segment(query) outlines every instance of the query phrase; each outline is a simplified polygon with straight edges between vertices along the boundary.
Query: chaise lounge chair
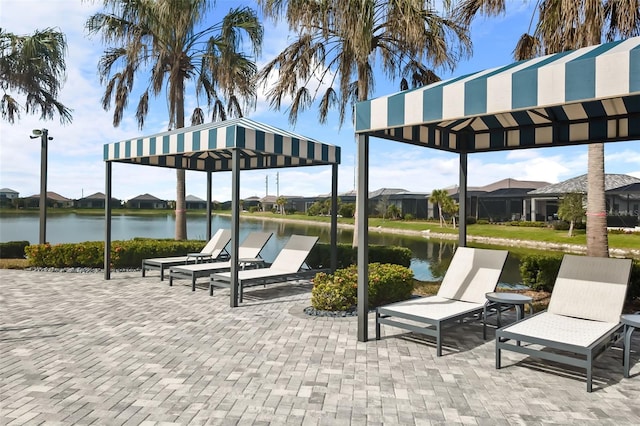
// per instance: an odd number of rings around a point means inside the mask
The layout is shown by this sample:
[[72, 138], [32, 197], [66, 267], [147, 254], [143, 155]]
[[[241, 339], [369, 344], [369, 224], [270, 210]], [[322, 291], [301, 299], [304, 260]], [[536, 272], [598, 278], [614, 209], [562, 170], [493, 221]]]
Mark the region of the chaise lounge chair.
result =
[[[230, 270], [231, 266], [231, 262], [228, 260], [225, 261], [174, 266], [169, 269], [169, 285], [172, 286], [174, 279], [191, 279], [192, 291], [195, 291], [196, 284], [196, 280], [201, 277], [206, 277], [215, 272], [221, 272]], [[238, 247], [239, 259], [249, 259], [253, 261], [259, 258], [260, 253], [271, 237], [273, 233], [255, 232], [251, 232]]]
[[[496, 369], [501, 368], [501, 350], [509, 350], [531, 356], [586, 369], [587, 392], [592, 392], [592, 367], [594, 359], [621, 337], [623, 327], [620, 320], [631, 270], [632, 261], [628, 259], [598, 258], [570, 255], [564, 255], [547, 310], [496, 331]], [[514, 342], [521, 341], [527, 345], [517, 346]]]
[[464, 247], [458, 247], [443, 280], [437, 295], [407, 300], [376, 308], [376, 340], [380, 340], [381, 324], [385, 324], [423, 334], [436, 338], [436, 353], [438, 357], [442, 355], [442, 327], [447, 323], [458, 321], [462, 322], [465, 318], [473, 317], [477, 319], [482, 317], [486, 301], [485, 293], [494, 291], [499, 279], [509, 251], [486, 249], [479, 249]]
[[[316, 243], [319, 237], [311, 236], [292, 235], [286, 244], [279, 253], [270, 266], [266, 268], [245, 270], [238, 271], [239, 301], [242, 302], [243, 298], [243, 288], [255, 285], [264, 285], [276, 282], [282, 282], [307, 278], [314, 276], [320, 270], [313, 270], [305, 267], [305, 260]], [[209, 294], [213, 296], [213, 288], [217, 287], [230, 288], [231, 282], [231, 276], [230, 272], [212, 274], [210, 278]]]
[[224, 249], [231, 239], [231, 231], [227, 229], [219, 229], [199, 253], [192, 253], [182, 256], [158, 258], [143, 259], [142, 264], [142, 277], [145, 277], [146, 270], [159, 270], [161, 281], [164, 280], [164, 271], [172, 266], [197, 263], [202, 261], [207, 263], [229, 255]]

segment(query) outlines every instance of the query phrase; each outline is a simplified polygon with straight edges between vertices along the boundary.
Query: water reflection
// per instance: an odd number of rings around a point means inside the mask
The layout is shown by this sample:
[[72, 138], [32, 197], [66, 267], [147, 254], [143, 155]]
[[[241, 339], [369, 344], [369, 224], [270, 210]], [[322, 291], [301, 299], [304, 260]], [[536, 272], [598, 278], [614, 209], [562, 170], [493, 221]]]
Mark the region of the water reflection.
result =
[[[369, 234], [370, 243], [384, 246], [395, 245], [409, 248], [413, 255], [411, 267], [417, 279], [428, 281], [441, 279], [446, 271], [458, 243], [451, 241], [431, 240], [417, 236], [410, 236], [399, 234], [384, 234], [374, 231]], [[274, 233], [263, 252], [266, 261], [272, 261], [292, 234], [317, 235], [320, 242], [330, 243], [330, 228], [326, 226], [303, 223], [267, 220], [259, 218], [242, 218], [240, 229], [240, 237], [241, 241], [250, 231], [262, 231]], [[57, 214], [49, 216], [47, 224], [48, 241], [52, 243], [95, 241], [104, 240], [104, 216], [77, 215], [73, 214]], [[112, 217], [112, 240], [127, 240], [135, 237], [158, 238], [173, 238], [175, 230], [174, 217], [169, 214], [165, 216], [124, 216], [118, 215]], [[35, 215], [19, 216], [0, 216], [0, 241], [27, 240], [35, 244], [38, 240], [39, 217]], [[500, 283], [511, 285], [522, 283], [518, 267], [520, 261], [516, 255], [509, 255]], [[188, 218], [187, 229], [189, 238], [204, 240], [206, 236], [206, 217], [202, 216], [193, 217]], [[231, 228], [231, 217], [215, 215], [212, 219], [212, 229]], [[353, 231], [349, 229], [338, 229], [338, 242], [348, 244], [352, 243]]]

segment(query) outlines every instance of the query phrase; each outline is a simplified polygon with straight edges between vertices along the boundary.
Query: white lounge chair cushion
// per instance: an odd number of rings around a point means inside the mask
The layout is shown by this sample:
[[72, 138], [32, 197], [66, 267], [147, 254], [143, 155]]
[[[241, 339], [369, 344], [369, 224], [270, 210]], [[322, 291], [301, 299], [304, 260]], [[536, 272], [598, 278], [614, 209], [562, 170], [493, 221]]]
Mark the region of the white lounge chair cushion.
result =
[[466, 247], [458, 247], [437, 294], [443, 298], [454, 299], [474, 303], [484, 304], [486, 300], [486, 293], [494, 291], [500, 277], [508, 252], [503, 250], [478, 249]]
[[173, 271], [193, 272], [208, 271], [214, 271], [218, 269], [227, 269], [231, 267], [231, 261], [222, 261], [220, 262], [210, 262], [202, 263], [174, 266], [170, 269]]
[[174, 263], [181, 262], [185, 262], [188, 260], [194, 261], [197, 259], [193, 258], [189, 259], [186, 255], [184, 256], [168, 257], [158, 258], [144, 259], [145, 263], [151, 264]]
[[[271, 235], [270, 233], [255, 232], [250, 234], [247, 238], [238, 248], [239, 258], [256, 258], [260, 253], [262, 249], [266, 244]], [[227, 269], [231, 267], [231, 261], [223, 261], [221, 262], [210, 262], [175, 266], [170, 269], [175, 270], [184, 272], [182, 273], [193, 272], [198, 272], [210, 270], [214, 272], [221, 269]]]
[[399, 314], [411, 315], [438, 321], [457, 316], [466, 312], [484, 308], [484, 303], [474, 303], [450, 299], [442, 297], [436, 295], [427, 297], [412, 299], [384, 306], [384, 314], [396, 312]]
[[[239, 280], [253, 279], [258, 278], [267, 278], [277, 276], [281, 276], [289, 274], [296, 273], [297, 270], [293, 271], [289, 270], [276, 269], [272, 267], [267, 268], [250, 269], [238, 271], [238, 276]], [[223, 272], [225, 273], [215, 274], [216, 279], [221, 279], [224, 281], [230, 281], [230, 272]]]
[[543, 312], [507, 327], [503, 331], [508, 332], [515, 333], [533, 338], [549, 340], [554, 342], [579, 346], [582, 347], [587, 347], [619, 325], [619, 321], [611, 322], [606, 322], [589, 320], [554, 314], [549, 312]]
[[570, 255], [565, 255], [553, 289], [547, 312], [561, 315], [598, 321], [615, 323], [619, 322], [626, 294], [631, 264], [631, 259], [598, 258]]

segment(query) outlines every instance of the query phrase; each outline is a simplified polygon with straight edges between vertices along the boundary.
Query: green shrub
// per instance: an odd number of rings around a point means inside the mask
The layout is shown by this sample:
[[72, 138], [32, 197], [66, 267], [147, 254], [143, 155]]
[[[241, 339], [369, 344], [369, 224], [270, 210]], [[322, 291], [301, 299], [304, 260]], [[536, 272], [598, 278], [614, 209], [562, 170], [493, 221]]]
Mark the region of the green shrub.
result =
[[[83, 267], [100, 268], [104, 266], [104, 242], [85, 242], [77, 243], [31, 245], [26, 247], [25, 250], [30, 266], [41, 267]], [[136, 239], [123, 241], [113, 241], [111, 245], [111, 265], [115, 268], [137, 268], [141, 266], [142, 260], [146, 258], [179, 256], [191, 252], [198, 252], [205, 246], [205, 241], [185, 241], [165, 240]]]
[[[311, 302], [314, 309], [333, 311], [341, 311], [353, 309], [357, 304], [357, 268], [354, 264], [346, 268], [336, 270], [334, 274], [318, 273], [314, 279]], [[369, 267], [368, 293], [369, 305], [372, 308], [386, 304], [408, 299], [413, 291], [413, 272], [408, 268], [398, 265], [391, 264], [371, 263]]]
[[[409, 267], [411, 262], [412, 253], [410, 249], [404, 247], [369, 245], [369, 262], [391, 263]], [[313, 268], [325, 268], [330, 266], [331, 250], [331, 245], [327, 243], [317, 243], [314, 247], [307, 258], [307, 263]], [[357, 248], [353, 248], [350, 244], [337, 244], [337, 268], [343, 268], [356, 263], [357, 259]]]
[[478, 219], [476, 222], [476, 224], [481, 225], [488, 225], [490, 223], [488, 219]]
[[24, 259], [25, 255], [25, 248], [30, 245], [29, 241], [8, 241], [10, 242], [0, 243], [0, 258], [9, 259]]
[[353, 203], [344, 203], [339, 206], [338, 213], [341, 216], [345, 218], [352, 218], [354, 217], [355, 209], [355, 204]]
[[530, 227], [543, 228], [547, 226], [546, 222], [540, 221], [513, 221], [509, 222], [510, 227], [511, 226], [526, 227]]
[[562, 259], [562, 255], [527, 255], [520, 259], [520, 271], [524, 285], [538, 291], [552, 291], [554, 283], [558, 273]]
[[[520, 270], [524, 285], [528, 286], [534, 290], [539, 290], [551, 292], [559, 270], [562, 259], [562, 255], [532, 255], [523, 257], [520, 262]], [[640, 297], [640, 260], [633, 260], [629, 284], [626, 299], [629, 302]]]
[[406, 213], [404, 216], [404, 220], [409, 221], [413, 220], [415, 219], [414, 215], [410, 213]]
[[468, 226], [469, 225], [475, 224], [477, 223], [477, 219], [473, 216], [469, 216], [466, 218]]

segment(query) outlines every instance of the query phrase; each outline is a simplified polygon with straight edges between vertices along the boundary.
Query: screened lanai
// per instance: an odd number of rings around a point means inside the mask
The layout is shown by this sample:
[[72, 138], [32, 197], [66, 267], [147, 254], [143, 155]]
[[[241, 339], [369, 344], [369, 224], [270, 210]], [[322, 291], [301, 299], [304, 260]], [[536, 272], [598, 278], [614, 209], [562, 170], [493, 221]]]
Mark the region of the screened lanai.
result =
[[[331, 188], [332, 200], [331, 235], [331, 267], [333, 271], [337, 263], [336, 253], [337, 231], [337, 179], [341, 148], [245, 118], [240, 118], [220, 122], [204, 124], [104, 145], [106, 199], [111, 199], [112, 187], [112, 163], [125, 163], [205, 172], [207, 181], [207, 214], [211, 216], [212, 173], [230, 170], [232, 179], [231, 260], [231, 275], [233, 283], [230, 294], [230, 307], [238, 307], [238, 286], [237, 281], [240, 214], [240, 171], [292, 167], [315, 166], [332, 166]], [[110, 279], [111, 217], [111, 207], [108, 202], [105, 210], [106, 226], [104, 262], [105, 279]], [[207, 220], [207, 238], [212, 238], [211, 220]]]
[[[459, 157], [460, 212], [466, 212], [467, 156], [474, 153], [607, 142], [640, 140], [640, 36], [625, 40], [579, 49], [519, 62], [450, 79], [419, 88], [361, 102], [356, 105], [355, 132], [358, 138], [358, 193], [366, 195], [358, 199], [358, 340], [368, 341], [367, 322], [368, 302], [367, 298], [368, 254], [368, 208], [369, 138], [373, 137], [457, 153]], [[466, 214], [460, 214], [459, 245], [466, 246]]]

